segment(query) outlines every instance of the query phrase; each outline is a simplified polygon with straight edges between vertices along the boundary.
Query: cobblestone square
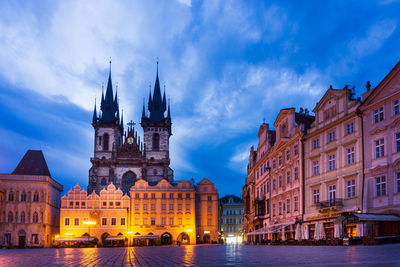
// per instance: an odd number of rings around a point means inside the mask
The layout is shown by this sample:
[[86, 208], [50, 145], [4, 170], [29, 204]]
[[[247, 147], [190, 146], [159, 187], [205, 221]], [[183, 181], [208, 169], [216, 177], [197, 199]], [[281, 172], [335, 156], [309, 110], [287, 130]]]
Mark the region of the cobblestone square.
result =
[[319, 246], [314, 247], [306, 246], [259, 246], [229, 245], [225, 246], [215, 245], [207, 245], [150, 247], [90, 248], [41, 249], [7, 250], [0, 250], [0, 266], [287, 266], [291, 265], [306, 266], [348, 266], [352, 265], [373, 266], [400, 266], [400, 244], [394, 245], [337, 247]]

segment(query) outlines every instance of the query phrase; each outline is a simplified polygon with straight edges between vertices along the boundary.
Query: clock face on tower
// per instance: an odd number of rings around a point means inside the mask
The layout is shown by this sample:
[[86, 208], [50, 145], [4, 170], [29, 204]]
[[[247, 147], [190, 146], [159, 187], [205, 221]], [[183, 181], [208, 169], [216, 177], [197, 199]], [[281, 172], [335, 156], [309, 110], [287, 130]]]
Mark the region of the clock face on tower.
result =
[[133, 144], [134, 139], [131, 137], [130, 136], [127, 140], [128, 144]]

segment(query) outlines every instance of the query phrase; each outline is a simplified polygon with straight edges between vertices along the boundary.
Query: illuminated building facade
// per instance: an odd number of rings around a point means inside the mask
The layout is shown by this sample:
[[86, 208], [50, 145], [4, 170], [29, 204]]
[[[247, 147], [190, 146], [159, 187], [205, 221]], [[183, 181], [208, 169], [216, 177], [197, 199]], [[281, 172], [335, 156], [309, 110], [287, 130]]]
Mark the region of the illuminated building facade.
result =
[[55, 236], [59, 234], [60, 208], [60, 204], [59, 200], [63, 187], [52, 178], [43, 154], [41, 150], [28, 150], [14, 171], [10, 174], [0, 174], [0, 246], [7, 247], [51, 247]]
[[220, 218], [219, 220], [220, 224], [219, 231], [221, 235], [222, 242], [227, 244], [232, 243], [242, 243], [243, 235], [243, 200], [237, 196], [231, 195], [227, 195], [219, 200], [219, 206]]

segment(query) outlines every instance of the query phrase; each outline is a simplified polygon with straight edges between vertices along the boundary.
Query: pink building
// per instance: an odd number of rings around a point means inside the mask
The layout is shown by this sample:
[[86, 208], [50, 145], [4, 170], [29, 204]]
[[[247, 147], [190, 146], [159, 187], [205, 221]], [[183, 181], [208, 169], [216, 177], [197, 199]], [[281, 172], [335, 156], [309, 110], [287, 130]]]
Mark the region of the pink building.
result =
[[[363, 118], [364, 152], [364, 169], [365, 179], [363, 212], [400, 215], [400, 61], [381, 82], [375, 88], [371, 89], [368, 81], [367, 86], [367, 91], [363, 95], [364, 101], [360, 108]], [[398, 222], [394, 222], [397, 218], [394, 216], [381, 216], [378, 220], [369, 222], [368, 235], [390, 235], [399, 234]]]

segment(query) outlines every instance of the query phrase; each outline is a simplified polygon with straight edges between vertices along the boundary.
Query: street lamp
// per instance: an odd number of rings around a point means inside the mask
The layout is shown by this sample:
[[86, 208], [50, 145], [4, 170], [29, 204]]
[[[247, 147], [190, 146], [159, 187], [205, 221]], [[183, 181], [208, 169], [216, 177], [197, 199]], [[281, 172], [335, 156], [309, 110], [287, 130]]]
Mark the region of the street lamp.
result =
[[[134, 234], [133, 233], [135, 232], [130, 232], [132, 231], [126, 233], [129, 235], [128, 247], [131, 239], [130, 236]], [[132, 243], [131, 243], [133, 246], [133, 235], [132, 237]]]
[[84, 221], [83, 224], [88, 225], [88, 241], [89, 243], [90, 231], [90, 225], [96, 225], [96, 222], [86, 221]]

